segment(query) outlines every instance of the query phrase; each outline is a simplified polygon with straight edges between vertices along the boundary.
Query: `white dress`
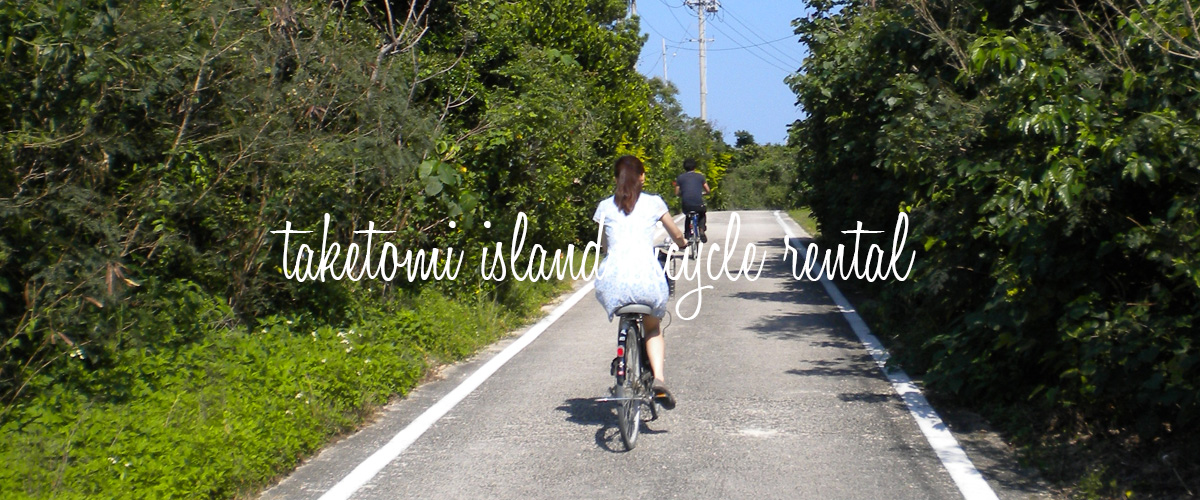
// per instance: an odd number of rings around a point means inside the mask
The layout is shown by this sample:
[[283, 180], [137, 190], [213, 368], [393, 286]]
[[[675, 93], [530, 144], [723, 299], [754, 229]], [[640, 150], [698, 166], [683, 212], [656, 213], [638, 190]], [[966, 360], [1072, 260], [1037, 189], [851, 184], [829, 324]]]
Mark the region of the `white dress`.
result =
[[608, 255], [600, 264], [595, 286], [596, 299], [602, 304], [611, 320], [616, 310], [625, 305], [637, 303], [652, 306], [654, 316], [661, 318], [665, 316], [669, 292], [663, 269], [654, 253], [653, 240], [656, 224], [669, 209], [661, 197], [641, 192], [632, 212], [628, 215], [620, 211], [612, 196], [600, 202], [592, 219], [598, 223], [603, 222]]

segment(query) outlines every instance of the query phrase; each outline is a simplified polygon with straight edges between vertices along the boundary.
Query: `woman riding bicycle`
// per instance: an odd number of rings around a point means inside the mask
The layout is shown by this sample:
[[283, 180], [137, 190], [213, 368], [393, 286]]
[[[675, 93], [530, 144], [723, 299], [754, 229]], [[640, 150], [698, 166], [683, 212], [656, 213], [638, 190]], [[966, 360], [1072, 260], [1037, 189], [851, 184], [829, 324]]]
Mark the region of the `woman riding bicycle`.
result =
[[665, 202], [657, 195], [642, 193], [645, 176], [644, 164], [634, 156], [623, 156], [615, 162], [615, 194], [599, 203], [593, 218], [596, 222], [605, 224], [601, 244], [607, 249], [607, 255], [600, 265], [595, 287], [596, 298], [604, 306], [611, 322], [616, 309], [629, 304], [642, 304], [652, 307], [653, 313], [644, 317], [646, 351], [654, 376], [654, 393], [666, 409], [675, 407], [675, 400], [665, 385], [663, 374], [665, 346], [660, 330], [660, 319], [665, 315], [669, 291], [663, 268], [654, 254], [653, 244], [656, 222], [660, 222], [677, 245], [682, 248], [687, 245], [682, 233], [674, 223]]

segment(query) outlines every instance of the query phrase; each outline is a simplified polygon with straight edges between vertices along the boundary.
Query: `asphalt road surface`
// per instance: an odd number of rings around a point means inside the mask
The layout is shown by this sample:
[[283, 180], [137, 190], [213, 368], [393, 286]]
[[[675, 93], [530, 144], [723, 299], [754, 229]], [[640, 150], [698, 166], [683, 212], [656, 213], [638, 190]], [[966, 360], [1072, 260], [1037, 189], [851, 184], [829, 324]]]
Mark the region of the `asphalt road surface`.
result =
[[[674, 306], [697, 282], [680, 281], [665, 332], [667, 379], [679, 406], [644, 426], [636, 450], [625, 452], [616, 425], [616, 403], [595, 401], [610, 394], [609, 363], [615, 354], [616, 330], [590, 292], [390, 461], [385, 459], [377, 473], [353, 484], [342, 483], [336, 491], [357, 499], [431, 498], [700, 498], [927, 499], [964, 497], [909, 411], [819, 283], [795, 280], [782, 259], [785, 230], [772, 212], [739, 212], [742, 227], [730, 266], [738, 265], [749, 242], [769, 257], [758, 280], [704, 280], [703, 303], [696, 318], [682, 321]], [[264, 499], [320, 498], [513, 340], [509, 338], [384, 409], [373, 424], [322, 451], [263, 495]], [[709, 214], [709, 242], [722, 244], [731, 216], [729, 211]], [[696, 307], [694, 295], [685, 299], [681, 312], [689, 316]], [[886, 229], [878, 244], [890, 249], [892, 227]], [[799, 235], [800, 229], [784, 215], [787, 225]]]

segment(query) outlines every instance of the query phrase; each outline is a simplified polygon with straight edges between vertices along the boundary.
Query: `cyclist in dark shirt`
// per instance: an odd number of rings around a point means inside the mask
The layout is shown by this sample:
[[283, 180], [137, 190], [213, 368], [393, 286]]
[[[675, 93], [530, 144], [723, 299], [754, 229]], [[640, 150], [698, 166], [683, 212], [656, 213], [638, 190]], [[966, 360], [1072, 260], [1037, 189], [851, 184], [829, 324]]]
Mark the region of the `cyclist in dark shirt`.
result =
[[[699, 235], [702, 242], [707, 242], [706, 229], [706, 209], [704, 196], [711, 191], [703, 175], [695, 171], [697, 166], [694, 159], [689, 158], [684, 161], [685, 172], [679, 175], [674, 182], [675, 194], [681, 198], [682, 210], [685, 214], [689, 212], [698, 212]], [[685, 235], [690, 235], [692, 230], [690, 218], [685, 217]]]

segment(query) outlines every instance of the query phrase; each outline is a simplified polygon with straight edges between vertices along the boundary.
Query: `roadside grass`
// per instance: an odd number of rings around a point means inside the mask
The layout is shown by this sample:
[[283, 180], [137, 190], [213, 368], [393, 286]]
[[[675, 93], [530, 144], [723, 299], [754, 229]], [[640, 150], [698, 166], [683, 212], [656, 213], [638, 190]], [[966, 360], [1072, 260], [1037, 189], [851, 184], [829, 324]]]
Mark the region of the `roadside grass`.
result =
[[796, 222], [807, 232], [815, 238], [819, 238], [820, 236], [816, 219], [812, 215], [811, 210], [807, 207], [798, 208], [787, 210], [788, 215]]
[[[114, 369], [97, 372], [80, 369], [65, 380], [39, 380], [31, 398], [11, 408], [0, 427], [4, 439], [0, 444], [0, 490], [5, 498], [247, 498], [267, 486], [338, 435], [352, 431], [393, 396], [407, 394], [433, 367], [469, 356], [540, 314], [540, 306], [570, 286], [567, 282], [511, 283], [500, 297], [484, 293], [475, 297], [455, 298], [430, 289], [367, 307], [354, 321], [342, 327], [309, 324], [303, 317], [274, 316], [260, 320], [253, 328], [209, 327], [201, 341], [170, 348], [149, 348], [124, 350]], [[195, 318], [175, 317], [173, 321], [184, 322]], [[219, 299], [213, 297], [211, 307], [219, 307]]]
[[1016, 448], [1023, 462], [1036, 467], [1046, 479], [1054, 484], [1062, 497], [1090, 499], [1133, 498], [1195, 498], [1200, 492], [1200, 458], [1195, 450], [1200, 449], [1200, 432], [1195, 429], [1182, 429], [1173, 433], [1172, 439], [1141, 440], [1135, 429], [1107, 427], [1088, 420], [1086, 415], [1067, 410], [1049, 411], [1030, 411], [1017, 405], [992, 405], [977, 410], [998, 426]]

